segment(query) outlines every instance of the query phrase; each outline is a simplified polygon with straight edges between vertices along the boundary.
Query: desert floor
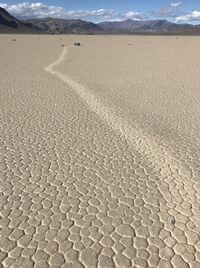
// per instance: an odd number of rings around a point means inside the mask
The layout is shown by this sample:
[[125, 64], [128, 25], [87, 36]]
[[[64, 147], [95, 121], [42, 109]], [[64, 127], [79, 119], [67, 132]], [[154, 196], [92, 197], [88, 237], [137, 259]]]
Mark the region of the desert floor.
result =
[[[97, 267], [101, 268], [152, 267], [171, 268], [200, 267], [200, 74], [200, 37], [106, 36], [44, 36], [0, 35], [0, 233], [0, 267], [38, 268]], [[80, 41], [83, 46], [77, 47], [72, 46], [75, 41]]]

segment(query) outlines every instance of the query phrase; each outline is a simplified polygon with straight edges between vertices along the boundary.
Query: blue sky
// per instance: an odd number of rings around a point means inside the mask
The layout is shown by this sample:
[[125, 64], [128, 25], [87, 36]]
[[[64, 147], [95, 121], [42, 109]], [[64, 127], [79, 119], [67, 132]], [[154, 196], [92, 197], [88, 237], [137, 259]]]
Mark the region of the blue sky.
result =
[[48, 17], [48, 16], [60, 18], [78, 18], [95, 22], [106, 21], [130, 19], [142, 20], [149, 19], [167, 19], [179, 23], [187, 23], [200, 24], [200, 0], [160, 0], [55, 0], [29, 1], [25, 2], [17, 0], [0, 0], [0, 6], [4, 7], [12, 14], [20, 18], [33, 18]]

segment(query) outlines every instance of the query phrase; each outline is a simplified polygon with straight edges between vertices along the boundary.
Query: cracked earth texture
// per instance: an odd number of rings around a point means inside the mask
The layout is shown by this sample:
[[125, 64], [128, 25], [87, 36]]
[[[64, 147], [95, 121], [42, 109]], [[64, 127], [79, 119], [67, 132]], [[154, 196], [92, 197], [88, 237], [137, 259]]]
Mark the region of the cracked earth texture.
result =
[[[12, 42], [13, 36], [3, 34], [0, 38], [1, 61], [0, 68], [0, 256], [0, 267], [39, 268], [95, 267], [104, 268], [154, 267], [167, 268], [200, 268], [200, 141], [200, 119], [199, 37], [182, 37], [114, 36], [15, 36], [17, 42]], [[82, 47], [71, 47], [75, 41], [82, 43]]]

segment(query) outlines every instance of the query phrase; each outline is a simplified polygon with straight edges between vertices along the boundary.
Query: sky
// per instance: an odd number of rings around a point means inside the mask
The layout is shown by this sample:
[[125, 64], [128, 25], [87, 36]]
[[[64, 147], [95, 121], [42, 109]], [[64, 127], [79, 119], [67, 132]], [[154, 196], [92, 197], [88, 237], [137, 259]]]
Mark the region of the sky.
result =
[[71, 19], [81, 19], [94, 22], [109, 21], [119, 21], [127, 19], [141, 20], [158, 19], [166, 19], [173, 22], [180, 23], [185, 23], [200, 24], [200, 0], [181, 0], [183, 1], [175, 0], [53, 0], [47, 0], [26, 2], [15, 0], [0, 0], [0, 6], [6, 9], [10, 13], [16, 17], [22, 19], [36, 18], [49, 17]]

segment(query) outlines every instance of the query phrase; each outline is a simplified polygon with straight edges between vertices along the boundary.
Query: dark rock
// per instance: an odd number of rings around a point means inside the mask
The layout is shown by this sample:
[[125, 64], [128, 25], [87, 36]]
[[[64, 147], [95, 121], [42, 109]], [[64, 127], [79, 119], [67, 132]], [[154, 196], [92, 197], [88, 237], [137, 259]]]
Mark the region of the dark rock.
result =
[[175, 220], [174, 216], [170, 216], [168, 219], [168, 222], [173, 225], [175, 224]]

